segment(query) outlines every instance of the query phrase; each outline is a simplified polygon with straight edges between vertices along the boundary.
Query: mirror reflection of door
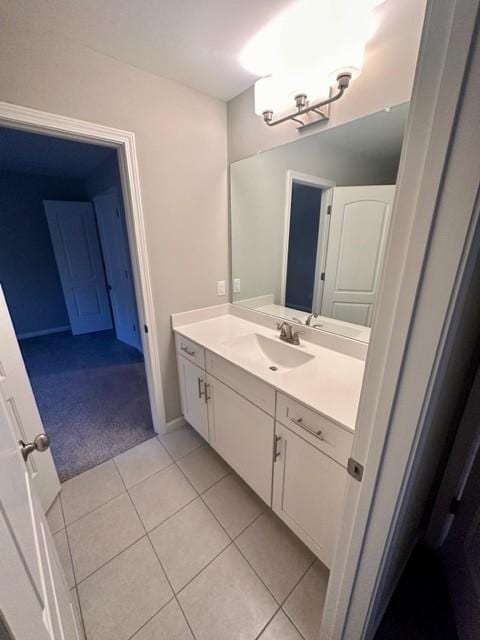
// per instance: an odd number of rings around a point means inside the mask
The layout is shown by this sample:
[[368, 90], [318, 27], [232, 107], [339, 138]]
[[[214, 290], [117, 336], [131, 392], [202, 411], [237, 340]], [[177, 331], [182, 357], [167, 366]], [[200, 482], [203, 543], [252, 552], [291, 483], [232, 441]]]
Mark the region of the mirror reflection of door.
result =
[[360, 325], [371, 326], [373, 308], [380, 278], [395, 189], [395, 185], [369, 185], [371, 186], [335, 187], [329, 232], [323, 297], [320, 309], [323, 316]]

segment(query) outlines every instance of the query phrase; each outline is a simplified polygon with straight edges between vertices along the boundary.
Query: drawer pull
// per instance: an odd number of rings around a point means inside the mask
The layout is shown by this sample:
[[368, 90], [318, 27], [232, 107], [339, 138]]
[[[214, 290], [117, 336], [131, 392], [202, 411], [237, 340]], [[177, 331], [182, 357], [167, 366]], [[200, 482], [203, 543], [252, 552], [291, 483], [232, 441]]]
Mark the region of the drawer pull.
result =
[[321, 440], [325, 440], [322, 430], [317, 430], [313, 428], [306, 424], [303, 420], [303, 418], [296, 418], [290, 417], [290, 420], [298, 426], [305, 429], [316, 437]]
[[210, 383], [205, 383], [204, 388], [205, 397], [205, 401], [207, 404], [210, 399], [211, 401], [211, 397], [208, 392], [208, 391], [211, 386]]
[[[205, 393], [205, 385], [204, 380], [203, 380], [200, 378], [198, 378], [198, 393], [200, 400]], [[202, 385], [204, 385], [203, 392], [202, 389]]]
[[180, 349], [186, 353], [190, 356], [194, 357], [196, 353], [194, 350], [190, 350], [187, 346], [182, 345], [181, 344]]
[[281, 453], [279, 445], [281, 440], [281, 436], [275, 434], [274, 439], [274, 453], [273, 460], [275, 464], [276, 460], [280, 457]]

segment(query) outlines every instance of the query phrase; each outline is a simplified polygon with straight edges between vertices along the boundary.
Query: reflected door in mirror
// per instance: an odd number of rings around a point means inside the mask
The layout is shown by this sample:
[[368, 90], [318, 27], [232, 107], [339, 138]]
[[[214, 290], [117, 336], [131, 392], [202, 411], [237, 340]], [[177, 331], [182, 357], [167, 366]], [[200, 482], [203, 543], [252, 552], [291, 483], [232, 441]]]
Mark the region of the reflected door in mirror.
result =
[[372, 310], [378, 287], [395, 190], [395, 185], [374, 185], [355, 187], [335, 187], [333, 202], [328, 243], [325, 279], [321, 315], [340, 320], [371, 327]]

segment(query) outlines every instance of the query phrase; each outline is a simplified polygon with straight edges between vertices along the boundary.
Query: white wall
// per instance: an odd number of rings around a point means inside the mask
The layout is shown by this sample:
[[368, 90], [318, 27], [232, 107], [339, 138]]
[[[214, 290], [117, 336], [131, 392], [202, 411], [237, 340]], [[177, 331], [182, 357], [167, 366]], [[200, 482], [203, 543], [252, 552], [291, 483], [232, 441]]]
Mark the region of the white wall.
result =
[[[311, 137], [295, 144], [289, 144], [232, 164], [230, 168], [231, 184], [231, 224], [232, 278], [241, 278], [241, 292], [234, 295], [234, 301], [273, 293], [277, 304], [281, 304], [280, 300], [286, 204], [286, 181], [288, 169], [333, 181], [339, 186], [351, 186], [373, 184], [395, 184], [400, 148], [396, 157], [386, 162], [361, 154], [360, 149], [340, 148], [335, 144], [335, 137], [328, 134], [317, 138]], [[331, 143], [324, 139], [329, 136]]]
[[0, 42], [0, 100], [40, 109], [134, 132], [136, 137], [157, 323], [167, 420], [175, 418], [180, 412], [176, 367], [169, 318], [171, 313], [227, 301], [229, 296], [216, 297], [216, 280], [228, 279], [227, 203], [226, 178], [227, 154], [225, 104], [178, 84], [149, 74], [50, 34], [28, 29], [22, 24], [3, 24]]
[[[380, 110], [386, 105], [396, 105], [410, 100], [426, 0], [386, 0], [374, 11], [378, 24], [378, 30], [368, 45], [362, 74], [352, 83], [345, 96], [337, 103], [332, 106], [331, 117], [327, 123], [312, 128], [301, 135], [309, 135]], [[231, 162], [298, 138], [299, 134], [294, 123], [286, 123], [269, 129], [254, 112], [253, 87], [228, 102], [228, 154]]]

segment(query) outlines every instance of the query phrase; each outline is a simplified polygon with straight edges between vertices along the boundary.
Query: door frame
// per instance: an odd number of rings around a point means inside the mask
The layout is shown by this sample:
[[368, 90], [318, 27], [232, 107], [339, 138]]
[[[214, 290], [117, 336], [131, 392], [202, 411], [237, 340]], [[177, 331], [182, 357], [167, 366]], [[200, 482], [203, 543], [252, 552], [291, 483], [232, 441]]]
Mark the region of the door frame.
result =
[[166, 423], [157, 331], [149, 262], [148, 258], [144, 211], [143, 209], [135, 137], [135, 133], [89, 122], [0, 101], [0, 126], [14, 128], [26, 131], [115, 148], [117, 152], [132, 268], [139, 321], [140, 325], [148, 329], [141, 332], [148, 390], [154, 428], [157, 433], [166, 433]]
[[453, 0], [447, 4], [428, 0], [386, 253], [386, 258], [374, 318], [352, 452], [352, 457], [365, 467], [361, 483], [349, 477], [343, 520], [329, 582], [320, 634], [321, 640], [372, 639], [419, 530], [449, 426], [441, 414], [452, 414], [456, 401], [454, 390], [461, 385], [469, 348], [476, 325], [472, 321], [469, 296], [477, 287], [475, 265], [480, 258], [480, 207], [478, 185], [480, 171], [478, 154], [480, 61], [479, 37], [480, 0]]
[[312, 311], [319, 313], [318, 307], [321, 302], [323, 287], [323, 281], [319, 278], [325, 267], [330, 219], [327, 214], [328, 206], [332, 205], [335, 182], [327, 179], [292, 170], [286, 170], [286, 187], [285, 216], [283, 242], [280, 304], [285, 306], [287, 275], [289, 238], [291, 211], [292, 186], [294, 182], [319, 188], [322, 190], [322, 195], [320, 211], [320, 222], [317, 241], [317, 250], [314, 289], [312, 303]]

